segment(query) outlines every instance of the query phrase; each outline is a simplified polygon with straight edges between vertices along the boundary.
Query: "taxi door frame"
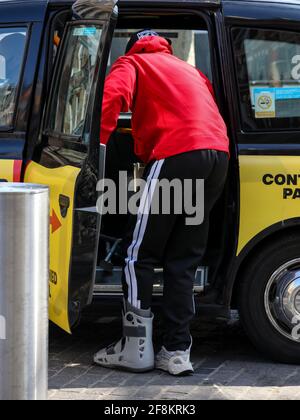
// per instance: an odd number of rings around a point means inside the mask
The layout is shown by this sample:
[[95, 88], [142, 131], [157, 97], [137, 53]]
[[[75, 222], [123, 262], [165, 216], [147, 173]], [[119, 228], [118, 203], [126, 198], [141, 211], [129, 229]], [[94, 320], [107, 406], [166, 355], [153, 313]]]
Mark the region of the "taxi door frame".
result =
[[[117, 0], [78, 0], [72, 5], [73, 20], [67, 23], [61, 43], [53, 73], [49, 97], [47, 99], [42, 132], [42, 144], [37, 147], [35, 151], [38, 160], [40, 160], [44, 151], [50, 146], [64, 148], [65, 142], [71, 141], [71, 136], [57, 135], [48, 130], [56, 83], [61, 73], [69, 28], [73, 26], [88, 25], [101, 25], [102, 31], [97, 53], [96, 70], [93, 77], [84, 125], [84, 131], [80, 138], [88, 138], [88, 146], [78, 141], [78, 148], [86, 152], [85, 160], [78, 167], [79, 174], [75, 180], [75, 186], [70, 209], [73, 215], [72, 230], [71, 247], [68, 282], [68, 290], [61, 291], [68, 294], [68, 309], [67, 307], [68, 323], [60, 326], [70, 333], [79, 320], [83, 308], [91, 303], [92, 299], [95, 280], [101, 220], [101, 216], [96, 209], [97, 194], [96, 189], [97, 183], [104, 177], [105, 147], [100, 147], [100, 128], [102, 101], [106, 69], [109, 56], [111, 43], [118, 16]], [[80, 246], [79, 232], [85, 231], [85, 243], [90, 245], [85, 255]], [[50, 273], [50, 283], [55, 286], [57, 281], [56, 273]], [[87, 174], [91, 176], [86, 187]]]

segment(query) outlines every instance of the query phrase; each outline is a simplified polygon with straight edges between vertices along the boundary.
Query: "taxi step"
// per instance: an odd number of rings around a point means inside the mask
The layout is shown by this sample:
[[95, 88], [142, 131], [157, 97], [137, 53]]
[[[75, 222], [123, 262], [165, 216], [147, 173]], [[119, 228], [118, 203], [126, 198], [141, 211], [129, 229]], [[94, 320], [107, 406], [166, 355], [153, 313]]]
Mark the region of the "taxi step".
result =
[[[122, 273], [122, 267], [115, 267], [110, 271], [106, 271], [102, 268], [98, 267], [96, 274], [96, 281], [94, 289], [94, 296], [101, 296], [109, 294], [121, 295], [122, 293], [121, 281]], [[208, 283], [208, 267], [199, 267], [196, 274], [194, 288], [195, 293], [200, 293], [204, 292], [204, 290]], [[163, 269], [158, 267], [155, 271], [155, 278], [153, 290], [153, 295], [162, 295], [163, 291]]]

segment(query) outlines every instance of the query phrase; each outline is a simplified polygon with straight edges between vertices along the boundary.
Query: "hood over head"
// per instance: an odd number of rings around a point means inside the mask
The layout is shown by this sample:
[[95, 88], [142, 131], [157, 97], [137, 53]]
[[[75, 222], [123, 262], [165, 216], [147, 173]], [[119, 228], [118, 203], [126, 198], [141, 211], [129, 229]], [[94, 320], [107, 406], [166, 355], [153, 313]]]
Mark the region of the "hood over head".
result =
[[155, 36], [146, 36], [142, 38], [136, 42], [134, 44], [129, 50], [126, 55], [138, 54], [147, 53], [154, 53], [158, 52], [163, 53], [173, 54], [173, 50], [171, 45], [169, 41], [166, 39], [158, 35], [153, 35]]

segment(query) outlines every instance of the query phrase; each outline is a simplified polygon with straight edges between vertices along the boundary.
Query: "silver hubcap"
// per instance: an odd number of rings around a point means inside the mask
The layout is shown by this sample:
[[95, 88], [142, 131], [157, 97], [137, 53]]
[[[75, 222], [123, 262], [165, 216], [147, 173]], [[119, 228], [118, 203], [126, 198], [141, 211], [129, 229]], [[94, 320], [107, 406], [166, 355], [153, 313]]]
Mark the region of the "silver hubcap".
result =
[[300, 258], [286, 263], [273, 273], [268, 282], [265, 293], [265, 308], [269, 319], [278, 332], [289, 339], [300, 343], [300, 282]]

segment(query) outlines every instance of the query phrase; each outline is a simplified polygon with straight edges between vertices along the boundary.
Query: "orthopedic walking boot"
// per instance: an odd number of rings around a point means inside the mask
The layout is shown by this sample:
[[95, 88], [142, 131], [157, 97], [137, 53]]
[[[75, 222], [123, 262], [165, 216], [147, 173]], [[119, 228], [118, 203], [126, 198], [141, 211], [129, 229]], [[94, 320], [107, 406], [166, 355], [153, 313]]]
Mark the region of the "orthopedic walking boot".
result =
[[153, 315], [150, 310], [140, 310], [131, 306], [127, 301], [124, 305], [123, 322], [123, 338], [119, 341], [100, 351], [94, 356], [94, 362], [103, 367], [136, 372], [146, 372], [154, 369], [154, 352], [152, 338]]
[[185, 351], [174, 351], [170, 352], [164, 347], [162, 347], [161, 351], [156, 355], [155, 360], [155, 365], [156, 369], [162, 370], [167, 372], [172, 375], [177, 376], [185, 376], [193, 374], [194, 370], [192, 365], [190, 361], [190, 353], [191, 347]]

